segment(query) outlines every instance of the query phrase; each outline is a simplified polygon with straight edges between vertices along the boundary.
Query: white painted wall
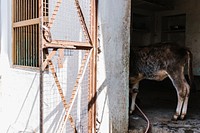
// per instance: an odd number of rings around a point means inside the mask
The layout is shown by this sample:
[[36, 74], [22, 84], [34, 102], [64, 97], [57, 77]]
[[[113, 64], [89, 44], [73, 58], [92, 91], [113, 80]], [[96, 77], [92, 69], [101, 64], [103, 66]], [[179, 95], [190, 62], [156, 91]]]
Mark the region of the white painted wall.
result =
[[128, 82], [129, 60], [129, 51], [130, 29], [130, 16], [131, 0], [117, 0], [102, 1], [104, 0], [98, 2], [98, 21], [99, 31], [98, 35], [99, 39], [99, 47], [102, 52], [98, 56], [98, 70], [97, 83], [98, 87], [97, 108], [97, 119], [99, 122], [97, 128], [99, 132], [103, 133], [107, 133], [111, 132], [115, 133], [119, 132], [120, 133], [127, 132], [128, 128]]
[[2, 75], [1, 83], [1, 92], [2, 96], [0, 96], [2, 100], [1, 99], [0, 105], [1, 109], [0, 114], [1, 112], [0, 118], [1, 116], [0, 122], [1, 126], [0, 127], [0, 132], [4, 133], [8, 132], [9, 133], [13, 131], [15, 132], [20, 131], [34, 131], [32, 130], [38, 131], [39, 121], [39, 91], [38, 93], [39, 85], [39, 81], [38, 79], [39, 75], [37, 72], [33, 72], [14, 69], [11, 67], [12, 61], [12, 54], [11, 43], [12, 39], [11, 35], [11, 0], [1, 0], [1, 9], [0, 13], [1, 19], [1, 33], [0, 31], [1, 39], [0, 70], [0, 75]]
[[[98, 2], [98, 14], [99, 36], [99, 45], [102, 52], [98, 56], [98, 80], [97, 119], [100, 122], [97, 127], [101, 133], [118, 132], [122, 133], [128, 131], [128, 85], [129, 57], [130, 23], [130, 16], [131, 0], [117, 0], [102, 1], [104, 0]], [[0, 71], [2, 85], [1, 90], [3, 99], [0, 106], [2, 110], [0, 112], [0, 131], [3, 133], [8, 131], [8, 133], [14, 131], [14, 132], [26, 130], [27, 131], [33, 131], [38, 132], [39, 128], [39, 75], [38, 71], [26, 71], [12, 68], [12, 48], [11, 43], [12, 39], [11, 34], [11, 0], [0, 0], [1, 2], [1, 39]]]

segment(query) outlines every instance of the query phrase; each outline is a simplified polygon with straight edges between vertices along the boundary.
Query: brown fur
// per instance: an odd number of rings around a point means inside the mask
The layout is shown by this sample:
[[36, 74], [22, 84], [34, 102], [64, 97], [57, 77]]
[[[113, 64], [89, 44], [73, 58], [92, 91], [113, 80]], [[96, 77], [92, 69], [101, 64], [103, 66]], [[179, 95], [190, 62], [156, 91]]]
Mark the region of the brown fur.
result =
[[132, 89], [137, 89], [139, 88], [134, 88], [135, 84], [139, 84], [139, 82], [143, 79], [148, 79], [160, 81], [168, 77], [170, 78], [173, 84], [176, 89], [178, 97], [178, 103], [176, 112], [173, 118], [176, 120], [180, 115], [181, 119], [184, 119], [187, 109], [187, 104], [189, 96], [190, 91], [190, 87], [187, 83], [184, 76], [184, 68], [188, 63], [188, 74], [191, 86], [193, 77], [192, 72], [192, 53], [187, 48], [178, 46], [177, 44], [169, 43], [161, 43], [152, 45], [148, 46], [140, 47], [135, 47], [135, 48], [131, 50], [130, 59], [130, 83], [134, 85]]

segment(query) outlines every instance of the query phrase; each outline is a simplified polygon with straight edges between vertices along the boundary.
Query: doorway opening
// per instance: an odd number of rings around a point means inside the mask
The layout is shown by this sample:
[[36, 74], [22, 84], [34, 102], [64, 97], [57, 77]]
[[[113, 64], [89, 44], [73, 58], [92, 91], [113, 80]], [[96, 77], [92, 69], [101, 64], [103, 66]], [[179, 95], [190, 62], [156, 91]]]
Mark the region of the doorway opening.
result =
[[[194, 0], [184, 3], [180, 0], [132, 0], [131, 15], [131, 34], [130, 49], [134, 49], [134, 47], [139, 46], [147, 46], [150, 44], [161, 42], [174, 42], [182, 46], [186, 46], [192, 51], [193, 55], [193, 64], [194, 84], [194, 88], [192, 88], [189, 100], [188, 110], [186, 119], [182, 121], [171, 121], [172, 116], [175, 111], [177, 102], [177, 95], [174, 87], [170, 79], [168, 78], [160, 82], [148, 80], [144, 80], [140, 82], [138, 98], [137, 102], [138, 106], [142, 109], [147, 116], [150, 121], [151, 132], [182, 132], [187, 131], [196, 132], [200, 130], [200, 124], [198, 112], [200, 107], [200, 98], [197, 97], [200, 93], [199, 87], [200, 83], [199, 75], [200, 75], [199, 69], [200, 63], [198, 60], [199, 54], [195, 50], [198, 45], [196, 42], [200, 36], [195, 29], [199, 27], [196, 25], [196, 21], [200, 22], [200, 18], [195, 20], [196, 15], [198, 11], [193, 10], [193, 8], [185, 8], [191, 5], [197, 5]], [[130, 116], [129, 125], [129, 132], [144, 132], [147, 126], [147, 122], [143, 118], [143, 117], [137, 108]]]

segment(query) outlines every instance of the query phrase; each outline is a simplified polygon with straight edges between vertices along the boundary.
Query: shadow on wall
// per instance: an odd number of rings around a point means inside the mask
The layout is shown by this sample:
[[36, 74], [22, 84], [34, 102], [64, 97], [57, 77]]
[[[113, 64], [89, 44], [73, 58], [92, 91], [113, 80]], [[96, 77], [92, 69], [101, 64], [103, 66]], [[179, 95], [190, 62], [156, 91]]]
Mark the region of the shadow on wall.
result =
[[[98, 14], [99, 18], [98, 27], [98, 46], [98, 53], [98, 66], [97, 71], [98, 69], [98, 83], [101, 85], [98, 85], [98, 90], [90, 104], [94, 104], [97, 98], [97, 104], [98, 108], [97, 113], [97, 132], [104, 132], [100, 129], [105, 130], [102, 128], [110, 128], [105, 131], [114, 132], [124, 132], [128, 126], [128, 86], [129, 50], [129, 42], [128, 38], [129, 34], [129, 28], [128, 24], [129, 22], [128, 18], [129, 14], [128, 9], [124, 16], [123, 25], [117, 23], [115, 24], [108, 24], [105, 22], [109, 22], [111, 18], [108, 18], [108, 20], [101, 20], [101, 16], [103, 19], [105, 16], [102, 17], [103, 14]], [[102, 104], [99, 107], [98, 104]], [[108, 127], [102, 127], [106, 125]]]
[[[33, 115], [33, 111], [36, 105], [36, 101], [38, 97], [39, 92], [39, 88], [37, 91], [34, 98], [33, 103], [32, 105], [28, 116], [24, 116], [23, 111], [26, 110], [27, 110], [26, 105], [28, 101], [29, 96], [30, 98], [30, 93], [37, 76], [37, 72], [34, 76], [34, 77], [30, 86], [27, 93], [26, 94], [25, 98], [22, 104], [19, 112], [16, 119], [13, 124], [10, 125], [7, 131], [7, 133], [20, 132], [30, 132], [34, 133], [37, 132], [35, 129], [34, 130], [30, 124], [31, 116]], [[20, 118], [21, 117], [23, 117], [23, 123], [22, 120]]]
[[[108, 94], [106, 94], [104, 99], [100, 99], [103, 101], [103, 105], [101, 114], [97, 114], [100, 115], [96, 120], [97, 128], [96, 129], [96, 133], [98, 133], [100, 131], [101, 125], [101, 124], [103, 120], [105, 109], [106, 103], [108, 99]], [[96, 103], [98, 97], [101, 93], [105, 88], [106, 88], [107, 84], [105, 79], [104, 81], [100, 86], [98, 90], [95, 94], [94, 96], [89, 103], [89, 105], [88, 112], [92, 106]], [[98, 119], [99, 118], [101, 119]]]

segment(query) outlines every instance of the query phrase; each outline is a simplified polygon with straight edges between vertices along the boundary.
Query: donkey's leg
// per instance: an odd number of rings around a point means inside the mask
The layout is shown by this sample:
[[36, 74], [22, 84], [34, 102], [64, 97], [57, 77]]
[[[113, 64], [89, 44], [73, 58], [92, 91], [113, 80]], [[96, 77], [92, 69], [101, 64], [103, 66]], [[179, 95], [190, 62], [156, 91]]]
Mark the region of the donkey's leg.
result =
[[130, 96], [131, 94], [131, 99], [132, 101], [130, 110], [130, 114], [132, 114], [132, 113], [135, 109], [135, 103], [138, 92], [139, 85], [139, 81], [138, 83], [134, 84], [130, 91], [131, 92]]
[[187, 112], [188, 105], [188, 101], [190, 92], [190, 87], [185, 79], [185, 78], [183, 75], [184, 80], [183, 78], [184, 84], [185, 89], [186, 87], [186, 92], [184, 101], [181, 114], [180, 119], [182, 119], [182, 121], [185, 117]]
[[177, 94], [178, 101], [177, 105], [176, 112], [173, 117], [172, 120], [177, 120], [180, 115], [181, 115], [181, 111], [185, 98], [187, 91], [186, 86], [185, 88], [184, 81], [183, 82], [182, 78], [179, 77], [179, 74], [182, 72], [178, 72], [176, 73], [170, 74], [169, 77], [171, 80], [176, 90]]

